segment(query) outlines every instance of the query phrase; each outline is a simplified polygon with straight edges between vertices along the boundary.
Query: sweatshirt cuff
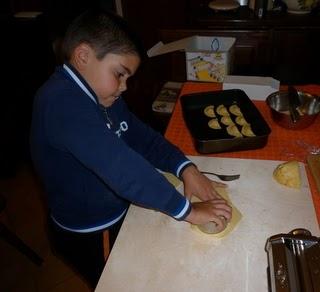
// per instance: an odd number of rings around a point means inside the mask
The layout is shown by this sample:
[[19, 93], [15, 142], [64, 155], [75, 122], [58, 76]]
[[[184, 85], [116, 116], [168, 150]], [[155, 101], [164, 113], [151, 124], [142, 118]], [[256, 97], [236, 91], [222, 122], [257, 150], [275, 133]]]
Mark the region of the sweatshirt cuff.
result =
[[180, 178], [181, 178], [181, 176], [184, 170], [191, 165], [194, 165], [195, 167], [195, 164], [189, 160], [184, 162], [178, 167], [178, 168], [176, 172], [176, 176]]
[[177, 215], [173, 216], [176, 220], [182, 221], [183, 220], [188, 216], [191, 211], [191, 202], [190, 204], [189, 200], [185, 199], [186, 201], [184, 207], [182, 209]]

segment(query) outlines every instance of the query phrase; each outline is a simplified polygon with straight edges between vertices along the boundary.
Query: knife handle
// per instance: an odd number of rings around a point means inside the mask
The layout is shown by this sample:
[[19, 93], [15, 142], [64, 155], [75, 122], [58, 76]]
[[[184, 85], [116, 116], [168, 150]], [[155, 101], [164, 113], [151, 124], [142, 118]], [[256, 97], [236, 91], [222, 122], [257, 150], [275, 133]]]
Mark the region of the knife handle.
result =
[[317, 188], [319, 193], [320, 193], [320, 154], [311, 154], [307, 156], [307, 163], [311, 171], [313, 177], [316, 183]]

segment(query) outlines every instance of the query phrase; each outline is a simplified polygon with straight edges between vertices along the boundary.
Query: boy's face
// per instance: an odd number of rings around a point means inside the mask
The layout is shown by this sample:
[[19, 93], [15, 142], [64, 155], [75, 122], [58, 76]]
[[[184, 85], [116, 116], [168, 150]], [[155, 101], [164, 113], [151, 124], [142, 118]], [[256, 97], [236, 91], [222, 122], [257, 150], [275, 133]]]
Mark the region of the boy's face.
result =
[[96, 58], [94, 50], [89, 47], [87, 53], [85, 62], [80, 64], [80, 68], [76, 64], [76, 67], [97, 95], [100, 104], [106, 107], [111, 106], [114, 102], [127, 88], [126, 83], [128, 78], [135, 73], [140, 63], [140, 58], [134, 54], [125, 54], [121, 55], [108, 53], [101, 61]]

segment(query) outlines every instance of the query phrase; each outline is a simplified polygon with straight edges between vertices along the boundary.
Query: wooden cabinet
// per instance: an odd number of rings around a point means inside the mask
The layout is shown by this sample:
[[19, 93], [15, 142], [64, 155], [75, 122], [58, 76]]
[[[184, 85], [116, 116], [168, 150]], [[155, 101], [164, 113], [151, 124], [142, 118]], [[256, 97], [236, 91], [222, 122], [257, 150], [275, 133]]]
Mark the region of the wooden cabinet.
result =
[[284, 75], [288, 75], [290, 77], [287, 82], [298, 83], [300, 79], [308, 83], [320, 83], [320, 28], [297, 29], [293, 30], [283, 29], [275, 29], [273, 40], [274, 45], [272, 63], [274, 69], [273, 73], [275, 77], [280, 78]]

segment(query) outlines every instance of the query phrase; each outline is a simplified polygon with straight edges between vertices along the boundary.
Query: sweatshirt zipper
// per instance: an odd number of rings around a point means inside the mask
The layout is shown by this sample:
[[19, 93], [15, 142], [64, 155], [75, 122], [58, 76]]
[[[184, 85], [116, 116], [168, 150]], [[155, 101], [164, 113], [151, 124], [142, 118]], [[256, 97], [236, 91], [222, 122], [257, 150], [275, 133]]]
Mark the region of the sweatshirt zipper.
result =
[[107, 125], [107, 126], [110, 130], [111, 128], [113, 124], [113, 123], [110, 117], [109, 116], [109, 115], [106, 108], [103, 107], [102, 109], [104, 114], [105, 114], [105, 116], [107, 119], [108, 120]]

